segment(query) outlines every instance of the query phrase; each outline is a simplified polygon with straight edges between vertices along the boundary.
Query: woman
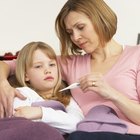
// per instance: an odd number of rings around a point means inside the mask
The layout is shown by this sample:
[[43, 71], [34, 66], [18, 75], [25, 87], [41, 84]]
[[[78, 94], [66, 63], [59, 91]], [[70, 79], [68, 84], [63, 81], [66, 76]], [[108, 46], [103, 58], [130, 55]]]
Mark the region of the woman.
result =
[[[109, 107], [114, 110], [120, 120], [128, 127], [128, 131], [122, 135], [118, 134], [117, 136], [112, 132], [107, 134], [102, 131], [98, 134], [98, 132], [89, 133], [87, 136], [87, 132], [76, 132], [68, 139], [89, 139], [99, 139], [100, 135], [104, 136], [100, 139], [135, 139], [135, 138], [139, 139], [140, 137], [132, 136], [130, 135], [136, 134], [140, 135], [140, 103], [139, 105], [140, 99], [139, 100], [140, 92], [140, 78], [139, 74], [140, 66], [139, 68], [140, 58], [140, 47], [136, 46], [131, 47], [129, 46], [124, 46], [115, 41], [113, 37], [116, 32], [117, 26], [117, 19], [116, 15], [110, 8], [103, 0], [90, 0], [86, 1], [80, 0], [68, 0], [60, 11], [56, 19], [56, 31], [61, 43], [61, 53], [65, 58], [64, 62], [58, 58], [58, 60], [61, 65], [62, 70], [63, 78], [68, 84], [70, 84], [79, 79], [81, 89], [79, 88], [75, 89], [71, 91], [73, 97], [80, 106], [86, 116], [91, 109], [97, 106], [102, 105]], [[69, 52], [77, 55], [70, 56]], [[81, 55], [82, 51], [86, 53], [85, 55]]]
[[[111, 140], [120, 139], [133, 140], [140, 139], [140, 111], [139, 99], [140, 89], [139, 67], [140, 55], [140, 47], [136, 46], [125, 46], [120, 44], [113, 39], [114, 34], [116, 33], [117, 25], [117, 18], [115, 13], [108, 6], [103, 0], [90, 0], [86, 1], [82, 0], [68, 0], [63, 7], [59, 13], [56, 19], [56, 31], [61, 43], [61, 52], [63, 57], [58, 59], [61, 66], [62, 74], [63, 79], [69, 84], [70, 84], [76, 81], [80, 81], [80, 88], [73, 89], [71, 92], [73, 97], [80, 106], [86, 117], [89, 111], [93, 108], [101, 105], [106, 106], [112, 109], [117, 114], [116, 116], [128, 127], [128, 131], [124, 134], [105, 131], [97, 132], [84, 132], [79, 131], [75, 132], [70, 135], [69, 140], [74, 139], [78, 139], [82, 140], [89, 139], [96, 140], [98, 139], [103, 140], [107, 139]], [[0, 85], [5, 85], [11, 89], [5, 81]], [[5, 75], [2, 79], [6, 79], [7, 74], [5, 71]], [[2, 87], [3, 95], [5, 91]], [[5, 63], [3, 66], [8, 67]], [[85, 55], [82, 55], [84, 51]]]

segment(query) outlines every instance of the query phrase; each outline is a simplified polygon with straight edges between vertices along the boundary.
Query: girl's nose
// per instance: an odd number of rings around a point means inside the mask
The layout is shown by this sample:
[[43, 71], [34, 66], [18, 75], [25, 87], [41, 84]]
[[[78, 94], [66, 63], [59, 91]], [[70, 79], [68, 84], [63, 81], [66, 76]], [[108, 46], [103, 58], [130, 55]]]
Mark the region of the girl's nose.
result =
[[50, 69], [46, 68], [45, 70], [45, 74], [51, 73]]

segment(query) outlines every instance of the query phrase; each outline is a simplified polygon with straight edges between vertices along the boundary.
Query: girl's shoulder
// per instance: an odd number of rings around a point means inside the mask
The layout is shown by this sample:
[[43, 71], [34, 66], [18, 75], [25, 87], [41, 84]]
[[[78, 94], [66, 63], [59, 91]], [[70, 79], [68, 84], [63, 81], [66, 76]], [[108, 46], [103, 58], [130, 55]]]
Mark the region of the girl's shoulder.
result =
[[28, 87], [20, 87], [16, 88], [20, 93], [26, 97], [27, 97], [35, 101], [36, 100], [37, 101], [38, 100], [42, 100], [42, 97], [41, 97], [32, 89]]

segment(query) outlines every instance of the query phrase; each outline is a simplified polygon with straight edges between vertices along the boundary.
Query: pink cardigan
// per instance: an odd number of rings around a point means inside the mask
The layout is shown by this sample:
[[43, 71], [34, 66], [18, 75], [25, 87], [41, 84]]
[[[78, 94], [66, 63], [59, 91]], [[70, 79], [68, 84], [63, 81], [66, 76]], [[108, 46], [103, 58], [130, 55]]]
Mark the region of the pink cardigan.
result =
[[[140, 51], [140, 46], [125, 46], [124, 50], [122, 54], [116, 64], [104, 75], [104, 79], [113, 87], [125, 95], [132, 100], [139, 104], [140, 102]], [[74, 98], [79, 105], [83, 111], [85, 115], [87, 114], [89, 110], [95, 106], [100, 105], [105, 105], [110, 107], [115, 110], [115, 111], [120, 119], [121, 119], [127, 124], [128, 128], [128, 133], [133, 134], [140, 134], [140, 126], [136, 125], [126, 118], [121, 112], [111, 101], [102, 99], [99, 95], [90, 91], [85, 94], [84, 95], [82, 91], [80, 88], [76, 88], [71, 90], [73, 98]], [[89, 74], [91, 72], [90, 63], [91, 63], [90, 56], [88, 53], [87, 55], [81, 56], [71, 56], [71, 58], [67, 58], [66, 61], [68, 65], [66, 65], [62, 62], [60, 58], [58, 58], [59, 64], [61, 65], [62, 71], [62, 75], [65, 81], [69, 84], [75, 82], [83, 75]]]

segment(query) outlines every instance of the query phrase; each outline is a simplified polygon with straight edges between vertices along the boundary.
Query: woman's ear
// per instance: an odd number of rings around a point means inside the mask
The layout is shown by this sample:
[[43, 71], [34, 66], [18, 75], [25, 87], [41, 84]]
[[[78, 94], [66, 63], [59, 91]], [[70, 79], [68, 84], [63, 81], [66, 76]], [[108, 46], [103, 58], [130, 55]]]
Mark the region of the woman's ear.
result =
[[27, 73], [25, 75], [25, 80], [26, 82], [30, 81], [30, 80]]

